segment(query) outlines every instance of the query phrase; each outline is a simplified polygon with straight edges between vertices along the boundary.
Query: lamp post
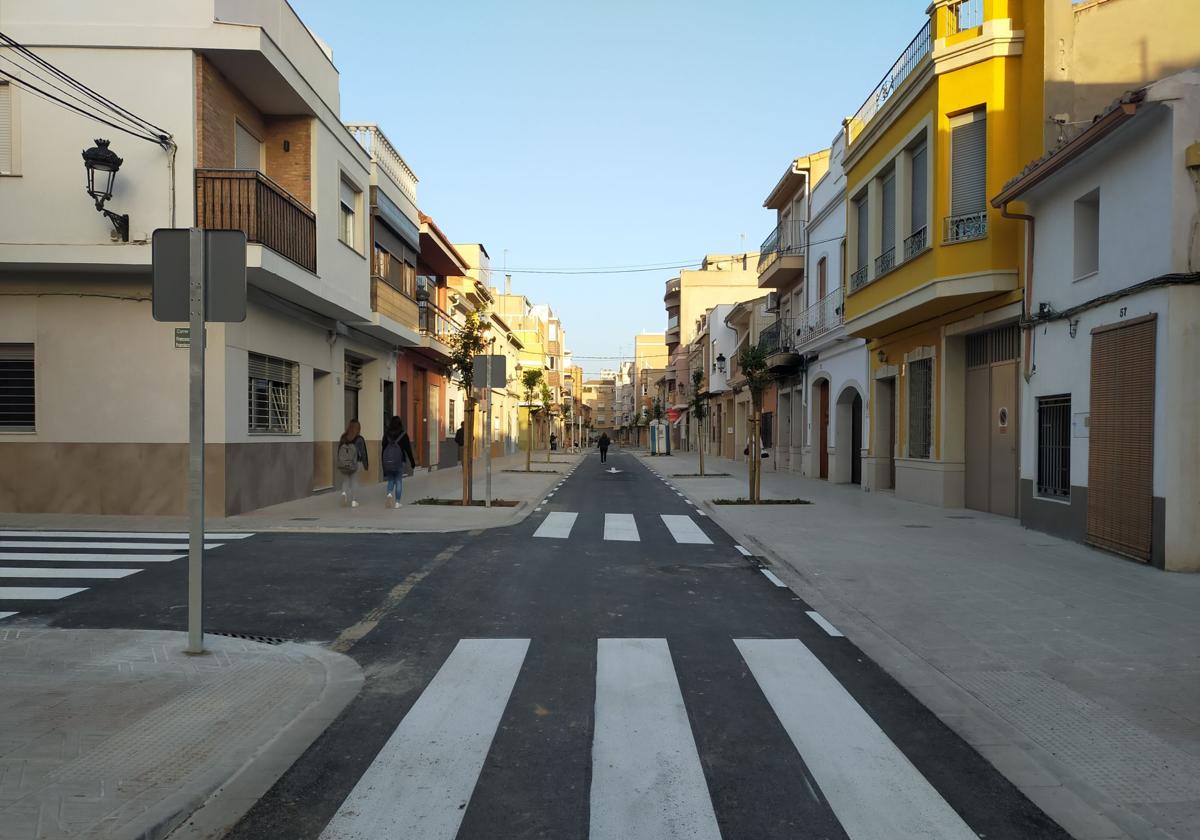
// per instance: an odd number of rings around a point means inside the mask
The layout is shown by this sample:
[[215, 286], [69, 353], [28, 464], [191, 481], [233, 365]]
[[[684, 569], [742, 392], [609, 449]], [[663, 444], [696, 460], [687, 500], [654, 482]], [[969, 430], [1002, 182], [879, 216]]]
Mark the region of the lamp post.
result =
[[113, 213], [103, 206], [111, 198], [116, 175], [124, 161], [109, 148], [109, 140], [96, 138], [94, 147], [81, 152], [87, 174], [87, 192], [93, 198], [97, 210], [110, 220], [122, 241], [129, 242], [129, 216]]

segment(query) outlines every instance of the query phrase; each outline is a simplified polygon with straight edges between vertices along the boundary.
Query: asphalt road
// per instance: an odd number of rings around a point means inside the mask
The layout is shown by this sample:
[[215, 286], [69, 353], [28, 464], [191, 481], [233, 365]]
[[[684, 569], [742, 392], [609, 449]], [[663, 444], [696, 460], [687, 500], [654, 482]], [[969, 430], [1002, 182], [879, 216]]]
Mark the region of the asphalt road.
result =
[[[676, 838], [1009, 838], [1019, 840], [1068, 837], [995, 770], [844, 638], [829, 633], [790, 590], [777, 586], [724, 533], [636, 459], [615, 449], [603, 467], [593, 452], [531, 517], [515, 527], [469, 534], [377, 536], [258, 535], [212, 551], [207, 572], [208, 625], [217, 630], [330, 644], [358, 660], [368, 677], [360, 695], [233, 830], [231, 838], [319, 838], [672, 840]], [[61, 601], [25, 605], [60, 626], [183, 628], [182, 563], [165, 563]]]

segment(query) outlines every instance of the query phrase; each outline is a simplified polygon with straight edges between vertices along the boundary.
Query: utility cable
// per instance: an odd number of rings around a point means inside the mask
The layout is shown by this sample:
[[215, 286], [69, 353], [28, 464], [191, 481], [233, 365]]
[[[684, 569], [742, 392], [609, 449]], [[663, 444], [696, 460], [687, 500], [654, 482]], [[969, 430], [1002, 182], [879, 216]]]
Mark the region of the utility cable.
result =
[[68, 102], [7, 71], [0, 69], [0, 76], [7, 77], [10, 81], [44, 99], [50, 100], [68, 109], [127, 134], [159, 145], [160, 141], [156, 138], [150, 137], [145, 134], [138, 133]]

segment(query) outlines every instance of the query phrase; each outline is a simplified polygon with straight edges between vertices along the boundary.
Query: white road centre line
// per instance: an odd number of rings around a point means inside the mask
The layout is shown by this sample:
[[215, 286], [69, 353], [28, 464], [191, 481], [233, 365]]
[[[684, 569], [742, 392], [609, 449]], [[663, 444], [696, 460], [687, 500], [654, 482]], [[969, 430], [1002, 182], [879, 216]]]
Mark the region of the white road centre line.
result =
[[7, 612], [0, 612], [0, 620], [2, 620], [13, 616], [18, 615], [18, 612], [9, 611]]
[[830, 637], [843, 637], [843, 634], [826, 619], [816, 611], [806, 611], [806, 614], [827, 633]]
[[563, 539], [568, 538], [578, 515], [574, 512], [550, 512], [533, 535], [533, 537]]
[[[9, 538], [20, 537], [65, 538], [70, 537], [84, 539], [144, 539], [167, 540], [188, 540], [189, 534], [185, 532], [131, 532], [65, 531], [6, 530], [0, 530], [0, 538]], [[247, 538], [256, 535], [253, 533], [219, 533], [207, 532], [204, 538], [215, 540], [233, 540]]]
[[624, 541], [639, 542], [640, 538], [635, 519], [633, 514], [621, 514], [605, 513], [603, 539], [609, 541]]
[[529, 639], [463, 639], [459, 643], [351, 791], [320, 836], [320, 840], [366, 840], [370, 838], [404, 838], [408, 840], [454, 840], [527, 652]]
[[[187, 551], [188, 547], [187, 542], [175, 543], [151, 542], [87, 542], [0, 540], [0, 548], [55, 548], [78, 549], [119, 549], [123, 550], [140, 549], [162, 551]], [[204, 547], [208, 550], [221, 547], [221, 543], [206, 543]]]
[[12, 562], [16, 561], [25, 562], [75, 562], [84, 563], [117, 562], [158, 563], [169, 562], [184, 558], [186, 554], [79, 554], [57, 553], [9, 552], [0, 552], [0, 562]]
[[861, 840], [917, 836], [926, 840], [977, 840], [977, 836], [962, 820], [846, 690], [798, 639], [734, 641], [764, 694], [798, 750], [849, 838]]
[[593, 740], [589, 840], [721, 840], [711, 800], [666, 640], [662, 639], [598, 639], [594, 735]]
[[700, 544], [712, 544], [711, 540], [688, 515], [659, 515], [677, 543]]
[[765, 577], [777, 587], [786, 588], [786, 584], [781, 580], [771, 571], [769, 569], [761, 568], [760, 570]]
[[0, 567], [0, 578], [17, 578], [40, 579], [58, 578], [75, 579], [119, 579], [138, 573], [142, 569], [113, 567], [105, 568], [77, 568], [23, 567]]
[[0, 587], [0, 601], [5, 600], [58, 600], [85, 591], [87, 587], [78, 588], [72, 587]]
[[740, 545], [735, 545], [734, 548], [740, 553], [744, 556], [748, 557], [753, 556], [751, 552]]

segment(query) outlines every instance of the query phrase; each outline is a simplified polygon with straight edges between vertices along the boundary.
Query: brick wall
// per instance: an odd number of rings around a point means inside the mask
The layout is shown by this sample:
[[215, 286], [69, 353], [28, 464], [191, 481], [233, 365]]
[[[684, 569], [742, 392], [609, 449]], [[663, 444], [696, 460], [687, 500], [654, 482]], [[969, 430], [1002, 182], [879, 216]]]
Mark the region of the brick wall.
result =
[[[293, 116], [266, 116], [265, 121], [265, 141], [266, 174], [298, 200], [311, 208], [311, 150], [312, 118], [306, 115]], [[288, 150], [284, 151], [285, 140], [288, 144]]]

